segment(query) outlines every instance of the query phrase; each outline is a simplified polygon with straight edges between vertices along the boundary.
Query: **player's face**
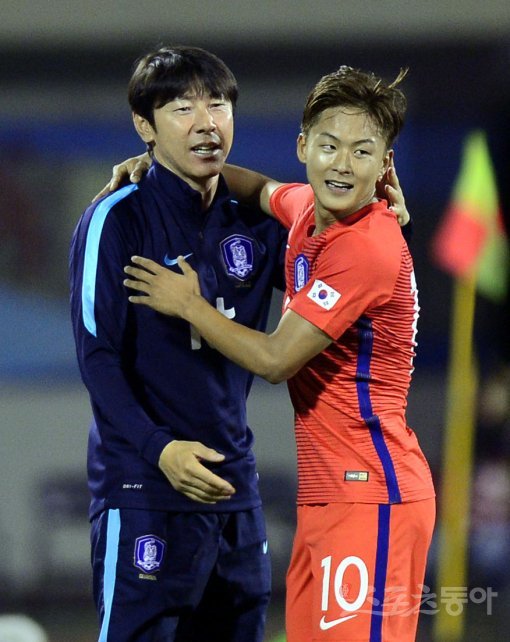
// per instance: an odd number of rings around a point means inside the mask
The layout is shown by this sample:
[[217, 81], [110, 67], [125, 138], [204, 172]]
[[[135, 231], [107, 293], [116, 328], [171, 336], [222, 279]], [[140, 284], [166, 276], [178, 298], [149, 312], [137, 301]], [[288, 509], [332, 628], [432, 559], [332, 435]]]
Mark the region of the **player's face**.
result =
[[194, 188], [200, 191], [209, 186], [211, 181], [216, 181], [230, 151], [233, 139], [233, 110], [230, 101], [206, 96], [187, 95], [169, 102], [162, 107], [154, 110], [154, 128], [144, 119], [135, 114], [134, 119], [135, 127], [145, 142], [154, 142], [153, 150], [156, 160], [176, 174]]
[[375, 125], [365, 113], [341, 107], [326, 109], [305, 137], [302, 133], [298, 139], [298, 157], [306, 166], [308, 180], [314, 190], [317, 230], [321, 231], [336, 221], [353, 213], [373, 201], [375, 192], [376, 182], [382, 178], [387, 167], [389, 159], [385, 141]]

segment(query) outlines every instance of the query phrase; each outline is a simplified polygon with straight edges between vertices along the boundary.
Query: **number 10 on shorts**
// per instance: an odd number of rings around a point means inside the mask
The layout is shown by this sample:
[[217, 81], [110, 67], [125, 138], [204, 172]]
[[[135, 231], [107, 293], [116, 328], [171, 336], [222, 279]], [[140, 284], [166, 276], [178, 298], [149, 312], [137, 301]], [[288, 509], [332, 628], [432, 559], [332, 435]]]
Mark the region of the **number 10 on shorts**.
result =
[[[322, 593], [321, 607], [323, 612], [327, 612], [330, 605], [330, 598], [332, 574], [334, 571], [333, 586], [333, 590], [334, 598], [339, 607], [345, 612], [352, 613], [362, 607], [368, 595], [369, 589], [368, 581], [369, 577], [367, 566], [363, 560], [356, 556], [349, 556], [343, 559], [338, 565], [335, 570], [332, 566], [332, 556], [328, 556], [322, 559], [321, 566], [323, 570]], [[345, 572], [352, 566], [357, 569], [359, 576], [359, 586], [358, 593], [354, 600], [348, 601], [346, 598], [349, 591], [345, 589], [348, 585], [344, 581]]]

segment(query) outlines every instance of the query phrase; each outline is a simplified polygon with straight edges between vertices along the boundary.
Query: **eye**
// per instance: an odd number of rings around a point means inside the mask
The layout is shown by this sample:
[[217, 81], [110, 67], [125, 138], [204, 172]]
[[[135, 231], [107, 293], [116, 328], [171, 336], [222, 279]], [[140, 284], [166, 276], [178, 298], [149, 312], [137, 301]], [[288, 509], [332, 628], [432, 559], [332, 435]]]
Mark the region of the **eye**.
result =
[[320, 145], [321, 149], [325, 151], [326, 152], [332, 152], [336, 150], [336, 148], [334, 145], [325, 143], [325, 144]]
[[356, 150], [355, 151], [355, 155], [359, 157], [368, 156], [370, 156], [371, 155], [369, 151], [365, 149], [358, 149]]
[[226, 102], [224, 101], [216, 101], [210, 104], [210, 106], [211, 109], [219, 110], [220, 109], [224, 109], [226, 106]]
[[181, 106], [174, 109], [174, 112], [179, 113], [186, 113], [192, 110], [190, 106]]

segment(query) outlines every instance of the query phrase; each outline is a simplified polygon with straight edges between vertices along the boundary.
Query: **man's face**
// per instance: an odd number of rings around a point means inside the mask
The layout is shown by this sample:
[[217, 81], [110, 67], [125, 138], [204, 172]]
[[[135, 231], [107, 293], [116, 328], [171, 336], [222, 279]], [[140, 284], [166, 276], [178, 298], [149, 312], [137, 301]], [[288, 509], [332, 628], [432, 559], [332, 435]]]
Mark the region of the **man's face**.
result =
[[154, 110], [154, 128], [144, 119], [135, 114], [134, 119], [135, 126], [144, 141], [154, 143], [153, 150], [156, 160], [176, 174], [194, 188], [200, 191], [209, 186], [211, 179], [215, 179], [222, 170], [233, 143], [233, 110], [230, 101], [211, 97], [206, 95], [198, 96], [190, 94], [169, 102], [162, 107]]
[[324, 111], [305, 137], [302, 133], [298, 139], [298, 158], [306, 164], [307, 176], [315, 195], [316, 214], [319, 231], [365, 206], [373, 200], [376, 182], [382, 178], [387, 167], [388, 159], [385, 141], [375, 125], [365, 113], [342, 107], [334, 107]]

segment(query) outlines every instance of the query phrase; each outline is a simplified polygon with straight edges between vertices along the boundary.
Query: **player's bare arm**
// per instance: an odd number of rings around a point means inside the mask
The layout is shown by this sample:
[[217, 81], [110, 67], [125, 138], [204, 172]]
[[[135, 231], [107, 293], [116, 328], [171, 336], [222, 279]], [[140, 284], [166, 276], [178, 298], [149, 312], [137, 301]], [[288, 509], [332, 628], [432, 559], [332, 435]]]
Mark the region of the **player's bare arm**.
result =
[[[222, 172], [228, 184], [229, 188], [242, 202], [254, 204], [267, 214], [272, 216], [270, 205], [270, 198], [273, 193], [282, 183], [257, 172], [226, 163]], [[394, 154], [390, 150], [390, 162], [387, 170], [381, 182], [377, 186], [377, 194], [382, 198], [386, 198], [400, 225], [406, 225], [410, 219], [410, 215], [406, 207], [404, 195], [400, 185], [394, 162]], [[145, 153], [125, 160], [112, 168], [112, 177], [102, 190], [94, 197], [94, 201], [117, 189], [123, 181], [128, 179], [133, 183], [138, 183], [149, 168], [151, 163], [151, 157], [146, 151]]]
[[181, 256], [178, 264], [184, 274], [179, 275], [152, 261], [141, 257], [133, 257], [134, 266], [127, 266], [124, 271], [131, 277], [123, 282], [126, 286], [141, 293], [128, 297], [132, 303], [146, 305], [159, 312], [187, 320], [208, 343], [237, 364], [273, 383], [278, 383], [291, 377], [307, 362], [326, 348], [333, 341], [330, 337], [306, 320], [290, 310], [285, 313], [275, 331], [269, 334], [253, 330], [228, 319], [215, 309], [199, 294], [197, 275]]
[[[226, 164], [223, 169], [223, 174], [231, 191], [240, 201], [257, 206], [268, 215], [272, 215], [269, 204], [272, 193], [282, 184], [260, 173], [233, 165]], [[133, 183], [138, 183], [149, 168], [151, 163], [151, 156], [147, 152], [137, 156], [129, 158], [113, 167], [111, 179], [99, 193], [94, 197], [94, 201], [117, 189], [127, 177]]]
[[163, 450], [160, 456], [159, 463], [160, 468], [175, 489], [195, 501], [208, 504], [214, 504], [220, 501], [230, 499], [235, 492], [233, 486], [209, 470], [202, 462], [219, 463], [225, 459], [223, 455], [199, 442], [182, 441], [176, 440], [169, 443]]
[[223, 174], [232, 193], [243, 203], [255, 205], [268, 215], [273, 216], [270, 206], [270, 199], [274, 191], [283, 184], [282, 183], [264, 175], [254, 171], [234, 165], [226, 164], [223, 169]]

